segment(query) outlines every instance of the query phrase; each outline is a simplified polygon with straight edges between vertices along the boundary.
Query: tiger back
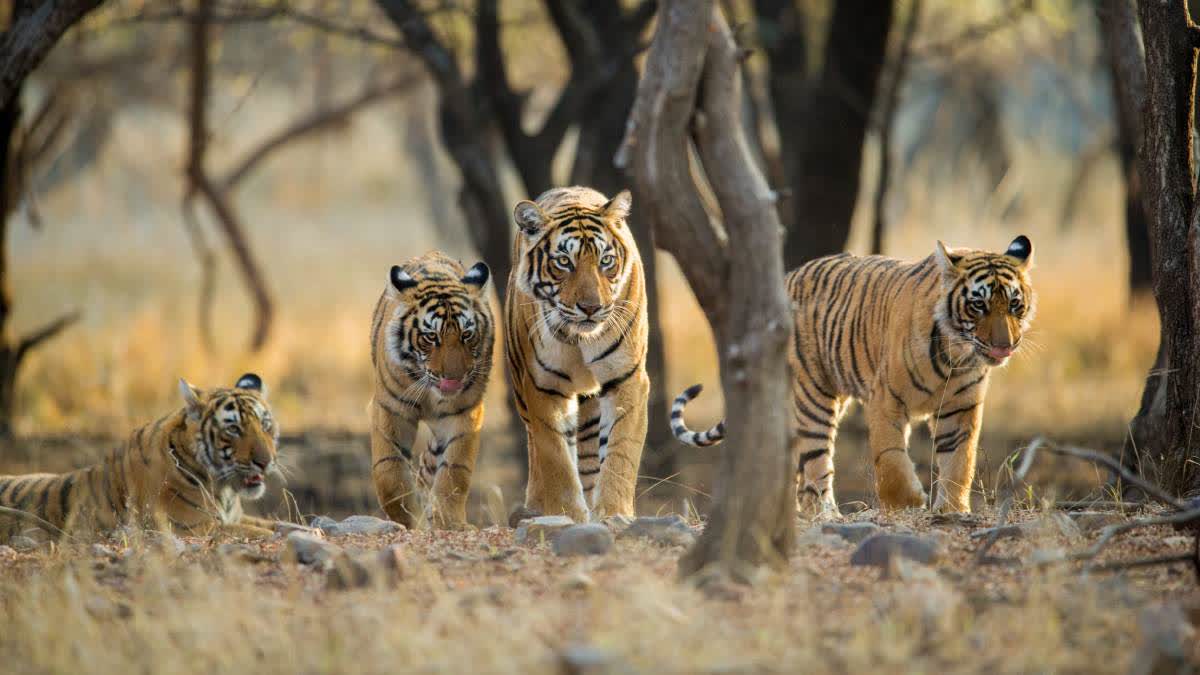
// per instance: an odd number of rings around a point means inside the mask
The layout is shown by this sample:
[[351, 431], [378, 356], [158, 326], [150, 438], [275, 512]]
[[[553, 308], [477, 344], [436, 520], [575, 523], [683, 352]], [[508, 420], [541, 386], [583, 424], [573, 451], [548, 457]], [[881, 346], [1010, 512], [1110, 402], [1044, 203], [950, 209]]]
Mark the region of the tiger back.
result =
[[[492, 315], [484, 287], [491, 273], [482, 261], [468, 269], [440, 252], [432, 252], [393, 267], [374, 311], [371, 333], [375, 390], [369, 409], [371, 423], [372, 477], [381, 507], [392, 520], [413, 528], [424, 516], [437, 527], [466, 528], [466, 504], [477, 455], [484, 411], [483, 398], [491, 371], [494, 334]], [[419, 458], [412, 453], [419, 424], [423, 420], [432, 432], [430, 442]], [[427, 491], [430, 498], [422, 505], [422, 494]]]
[[0, 505], [7, 509], [0, 516], [0, 541], [31, 527], [49, 529], [53, 535], [65, 531], [108, 531], [128, 525], [165, 526], [183, 534], [196, 535], [223, 528], [237, 535], [260, 536], [272, 533], [273, 522], [243, 514], [241, 499], [259, 499], [265, 492], [265, 475], [276, 471], [278, 433], [261, 379], [250, 372], [240, 377], [234, 387], [199, 390], [181, 379], [182, 408], [137, 430], [122, 444], [110, 450], [99, 463], [69, 473], [0, 476]]
[[[927, 497], [907, 451], [911, 421], [926, 420], [932, 435], [938, 470], [934, 510], [968, 512], [984, 401], [992, 369], [1003, 366], [1016, 351], [1033, 318], [1037, 299], [1029, 278], [1033, 249], [1028, 237], [1018, 236], [1003, 253], [948, 248], [939, 241], [933, 254], [918, 262], [908, 262], [881, 256], [858, 257], [844, 254], [813, 260], [787, 275], [787, 289], [793, 305], [793, 345], [788, 357], [791, 372], [792, 452], [797, 465], [798, 507], [806, 513], [837, 514], [833, 490], [833, 453], [838, 424], [853, 399], [863, 403], [878, 497], [885, 508], [924, 506]], [[685, 406], [699, 391], [695, 386], [677, 397], [672, 413], [672, 429], [681, 442], [706, 446], [721, 441], [724, 428], [692, 433], [682, 421]]]
[[649, 381], [645, 369], [648, 330], [644, 274], [639, 252], [626, 220], [632, 200], [627, 190], [610, 199], [586, 186], [549, 189], [535, 201], [521, 201], [513, 211], [519, 231], [515, 239], [505, 312], [507, 366], [512, 379], [514, 402], [527, 430], [529, 469], [525, 508], [545, 514], [565, 514], [577, 521], [618, 515], [633, 516], [637, 474], [646, 433]]

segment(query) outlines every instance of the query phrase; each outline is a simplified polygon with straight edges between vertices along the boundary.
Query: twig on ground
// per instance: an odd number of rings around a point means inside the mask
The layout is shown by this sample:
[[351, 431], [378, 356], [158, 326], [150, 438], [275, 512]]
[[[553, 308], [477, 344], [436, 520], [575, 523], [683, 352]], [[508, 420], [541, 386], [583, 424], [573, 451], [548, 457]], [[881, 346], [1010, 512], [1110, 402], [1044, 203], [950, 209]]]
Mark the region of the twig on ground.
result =
[[1024, 452], [1022, 460], [1013, 476], [1013, 489], [1002, 504], [997, 519], [997, 526], [992, 529], [984, 542], [976, 553], [976, 565], [995, 564], [1015, 564], [1015, 559], [990, 556], [987, 554], [1001, 536], [1007, 525], [1007, 519], [1014, 500], [1015, 488], [1018, 483], [1023, 482], [1031, 467], [1037, 452], [1045, 442], [1044, 437], [1038, 437], [1031, 442]]

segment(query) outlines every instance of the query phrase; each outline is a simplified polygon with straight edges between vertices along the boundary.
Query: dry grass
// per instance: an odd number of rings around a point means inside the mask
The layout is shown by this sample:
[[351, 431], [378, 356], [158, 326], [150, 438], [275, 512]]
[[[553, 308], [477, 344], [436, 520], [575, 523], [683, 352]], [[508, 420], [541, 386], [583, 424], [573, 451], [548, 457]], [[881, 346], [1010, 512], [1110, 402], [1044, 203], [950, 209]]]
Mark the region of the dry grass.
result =
[[[578, 672], [563, 665], [584, 646], [609, 668], [584, 672], [943, 672], [1128, 672], [1138, 644], [1138, 613], [1170, 598], [1191, 609], [1200, 603], [1187, 569], [1152, 569], [1115, 577], [1080, 577], [1067, 565], [1018, 570], [972, 567], [966, 527], [931, 525], [926, 515], [880, 519], [887, 527], [916, 529], [943, 541], [949, 554], [936, 568], [908, 567], [903, 579], [880, 580], [878, 570], [847, 565], [852, 548], [805, 541], [787, 572], [750, 589], [729, 588], [711, 595], [672, 580], [679, 550], [620, 540], [614, 553], [591, 559], [557, 558], [545, 548], [515, 548], [506, 527], [473, 533], [402, 532], [385, 538], [343, 538], [337, 542], [351, 551], [397, 544], [403, 550], [405, 572], [398, 581], [349, 592], [327, 589], [323, 573], [284, 562], [240, 563], [216, 553], [214, 541], [190, 540], [195, 550], [177, 559], [129, 548], [118, 561], [94, 556], [87, 548], [7, 557], [0, 578], [0, 659], [21, 672], [129, 672], [153, 663], [154, 672], [512, 672], [535, 673]], [[1006, 553], [1028, 556], [1034, 547], [1064, 544], [1050, 540], [1002, 543]], [[1120, 555], [1165, 548], [1158, 533], [1124, 547]], [[279, 555], [280, 543], [261, 548], [269, 559]]]

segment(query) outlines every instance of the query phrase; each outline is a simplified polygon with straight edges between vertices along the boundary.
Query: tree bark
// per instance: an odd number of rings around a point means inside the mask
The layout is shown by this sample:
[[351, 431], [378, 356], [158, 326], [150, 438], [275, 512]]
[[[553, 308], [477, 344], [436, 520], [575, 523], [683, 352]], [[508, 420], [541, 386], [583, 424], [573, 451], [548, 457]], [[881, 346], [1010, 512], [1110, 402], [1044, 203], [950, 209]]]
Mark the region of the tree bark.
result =
[[[784, 293], [781, 232], [773, 193], [754, 161], [743, 134], [737, 45], [711, 0], [669, 0], [663, 3], [655, 36], [639, 86], [626, 137], [616, 160], [619, 166], [630, 165], [641, 194], [643, 215], [651, 222], [659, 242], [678, 259], [717, 335], [728, 426], [714, 494], [715, 502], [703, 536], [680, 562], [681, 574], [711, 573], [720, 578], [753, 579], [762, 565], [783, 566], [793, 543], [794, 498], [793, 465], [787, 446], [787, 416], [774, 402], [787, 396], [787, 300]], [[692, 139], [724, 220], [720, 225], [705, 211], [690, 169], [689, 149]]]
[[[1200, 336], [1195, 331], [1200, 322], [1200, 211], [1196, 207], [1192, 152], [1193, 102], [1195, 85], [1195, 47], [1200, 44], [1197, 27], [1190, 22], [1184, 0], [1142, 0], [1138, 5], [1145, 50], [1146, 95], [1141, 107], [1144, 139], [1138, 153], [1138, 168], [1149, 219], [1154, 257], [1154, 292], [1162, 324], [1160, 352], [1167, 366], [1161, 374], [1165, 398], [1161, 446], [1147, 449], [1158, 466], [1164, 487], [1180, 494], [1195, 493], [1199, 487], [1200, 437], [1195, 437], [1198, 374], [1200, 366]], [[1150, 377], [1146, 387], [1151, 388], [1154, 377]]]
[[891, 169], [892, 136], [896, 122], [900, 100], [900, 92], [905, 78], [913, 39], [917, 27], [921, 9], [921, 0], [913, 0], [901, 34], [895, 57], [887, 83], [879, 118], [879, 148], [880, 157], [876, 188], [873, 203], [873, 222], [870, 252], [877, 255], [883, 253], [883, 243], [886, 227], [885, 216], [887, 196], [890, 185]]
[[784, 253], [788, 270], [810, 259], [842, 251], [846, 244], [859, 191], [863, 146], [885, 56], [887, 40], [893, 17], [892, 0], [837, 0], [830, 22], [820, 73], [813, 82], [808, 80], [802, 16], [793, 3], [782, 0], [759, 0], [760, 19], [772, 25], [765, 43], [770, 70], [769, 83], [775, 116], [780, 133], [781, 152], [788, 179], [790, 210], [784, 215], [788, 232]]
[[43, 0], [36, 2], [22, 0], [13, 5], [13, 22], [0, 38], [0, 106], [5, 106], [15, 100], [25, 79], [45, 58], [53, 47], [68, 29], [101, 4], [103, 0]]

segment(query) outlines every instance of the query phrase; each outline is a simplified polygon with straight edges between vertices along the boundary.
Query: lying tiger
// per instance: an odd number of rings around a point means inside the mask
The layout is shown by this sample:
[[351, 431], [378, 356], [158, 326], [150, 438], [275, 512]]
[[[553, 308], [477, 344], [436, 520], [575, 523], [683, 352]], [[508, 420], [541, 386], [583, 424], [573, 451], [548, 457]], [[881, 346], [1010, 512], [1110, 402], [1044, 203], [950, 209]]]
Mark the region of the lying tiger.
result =
[[[412, 528], [423, 515], [437, 528], [466, 529], [466, 504], [477, 455], [484, 410], [483, 399], [490, 373], [494, 339], [492, 315], [484, 287], [491, 273], [482, 261], [469, 269], [439, 252], [431, 252], [392, 268], [388, 283], [376, 304], [371, 331], [375, 389], [370, 407], [371, 427], [372, 475], [380, 505], [391, 519]], [[433, 434], [424, 453], [418, 458], [412, 453], [418, 426], [423, 420]], [[421, 493], [428, 490], [432, 499], [421, 505]]]
[[32, 526], [51, 526], [56, 533], [69, 530], [110, 531], [126, 525], [167, 526], [184, 535], [204, 535], [219, 529], [240, 536], [264, 536], [272, 533], [274, 522], [243, 514], [241, 499], [256, 500], [265, 493], [264, 475], [274, 472], [279, 431], [273, 419], [263, 383], [257, 375], [249, 373], [240, 377], [232, 388], [198, 389], [181, 379], [179, 387], [185, 404], [173, 413], [135, 431], [123, 445], [113, 448], [99, 463], [69, 473], [0, 476], [0, 505], [8, 509], [0, 515], [0, 541]]
[[[867, 420], [877, 493], [883, 506], [890, 508], [924, 506], [927, 497], [906, 450], [911, 420], [927, 420], [934, 443], [938, 470], [934, 510], [968, 512], [985, 395], [991, 370], [1004, 365], [1016, 351], [1033, 318], [1036, 298], [1028, 275], [1032, 265], [1032, 243], [1024, 236], [1017, 236], [1003, 254], [967, 249], [948, 249], [939, 241], [932, 255], [914, 264], [882, 256], [858, 257], [845, 254], [816, 259], [790, 273], [786, 286], [794, 307], [794, 346], [788, 357], [792, 375], [792, 453], [797, 462], [798, 506], [803, 513], [837, 514], [833, 490], [833, 455], [837, 426], [852, 400], [862, 401]], [[672, 428], [679, 441], [698, 446], [717, 444], [724, 436], [723, 424], [703, 432], [690, 432], [681, 420], [687, 403], [700, 392], [696, 385], [677, 397], [672, 412]]]

